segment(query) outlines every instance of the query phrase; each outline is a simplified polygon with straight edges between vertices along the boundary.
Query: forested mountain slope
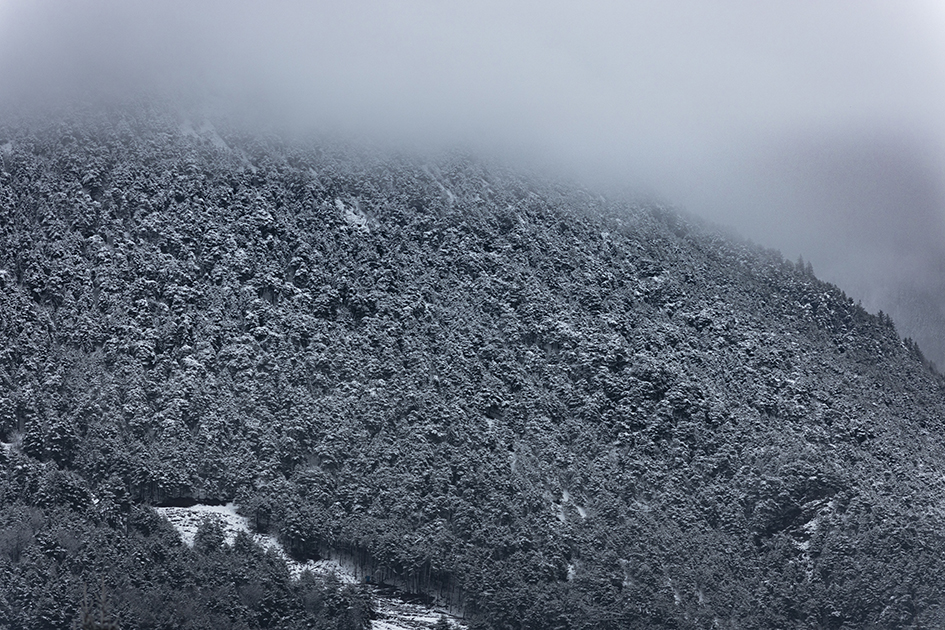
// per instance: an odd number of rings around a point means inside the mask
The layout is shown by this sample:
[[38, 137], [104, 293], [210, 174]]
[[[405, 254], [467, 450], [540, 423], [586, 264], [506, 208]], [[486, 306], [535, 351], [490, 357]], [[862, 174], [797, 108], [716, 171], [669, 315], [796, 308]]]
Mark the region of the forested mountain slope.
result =
[[[389, 581], [429, 594], [484, 628], [927, 627], [944, 625], [945, 566], [945, 387], [911, 341], [901, 341], [887, 317], [870, 315], [807, 269], [664, 209], [615, 203], [583, 191], [543, 183], [461, 156], [427, 163], [241, 134], [153, 110], [0, 129], [0, 339], [0, 438], [13, 444], [4, 457], [3, 505], [0, 614], [28, 625], [31, 594], [10, 595], [25, 561], [39, 566], [32, 588], [41, 590], [82, 571], [83, 544], [42, 547], [59, 523], [84, 523], [116, 550], [138, 545], [143, 505], [182, 498], [237, 501], [258, 526], [276, 532], [297, 556], [341, 554]], [[120, 605], [126, 601], [120, 576], [101, 570]]]

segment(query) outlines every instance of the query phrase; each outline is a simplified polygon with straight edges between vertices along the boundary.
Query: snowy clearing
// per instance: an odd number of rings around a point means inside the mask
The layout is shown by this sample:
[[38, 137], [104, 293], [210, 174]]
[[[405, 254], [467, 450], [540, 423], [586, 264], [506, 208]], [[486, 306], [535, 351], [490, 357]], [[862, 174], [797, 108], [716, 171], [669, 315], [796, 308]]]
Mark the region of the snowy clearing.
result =
[[[159, 507], [153, 508], [171, 523], [179, 533], [184, 543], [192, 547], [197, 529], [204, 520], [210, 518], [218, 521], [223, 526], [226, 545], [232, 545], [239, 531], [249, 533], [255, 542], [265, 549], [272, 550], [285, 560], [293, 579], [298, 579], [305, 570], [321, 576], [334, 575], [341, 583], [352, 584], [359, 582], [354, 575], [332, 560], [309, 561], [302, 563], [290, 558], [275, 537], [252, 532], [245, 517], [238, 514], [234, 503], [224, 505], [196, 505], [189, 507]], [[441, 617], [441, 613], [421, 605], [405, 603], [396, 598], [382, 596], [376, 588], [374, 592], [378, 618], [372, 621], [372, 630], [425, 630], [433, 627]], [[451, 627], [463, 629], [466, 625], [450, 618]]]
[[192, 547], [197, 529], [206, 518], [215, 519], [223, 525], [226, 545], [232, 545], [238, 532], [242, 531], [250, 534], [253, 540], [264, 549], [272, 550], [285, 560], [293, 579], [298, 579], [304, 571], [308, 570], [317, 575], [334, 574], [341, 582], [350, 584], [356, 583], [357, 579], [335, 562], [330, 560], [299, 562], [288, 556], [278, 541], [273, 536], [253, 533], [250, 529], [246, 518], [238, 514], [233, 502], [222, 506], [206, 505], [197, 505], [190, 507], [160, 507], [154, 508], [178, 530], [184, 543]]

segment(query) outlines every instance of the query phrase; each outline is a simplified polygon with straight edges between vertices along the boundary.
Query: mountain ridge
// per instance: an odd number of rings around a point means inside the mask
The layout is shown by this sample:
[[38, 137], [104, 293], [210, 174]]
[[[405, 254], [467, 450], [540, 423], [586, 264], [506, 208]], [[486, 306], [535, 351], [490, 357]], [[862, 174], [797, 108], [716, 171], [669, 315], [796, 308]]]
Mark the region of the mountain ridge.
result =
[[942, 535], [943, 382], [912, 341], [900, 339], [887, 316], [872, 316], [838, 290], [778, 253], [727, 237], [669, 209], [610, 201], [580, 190], [524, 178], [463, 156], [431, 163], [378, 159], [200, 125], [151, 111], [83, 125], [4, 129], [0, 263], [3, 285], [2, 437], [21, 444], [11, 463], [60, 472], [52, 503], [7, 466], [5, 505], [71, 505], [70, 519], [94, 518], [106, 487], [141, 505], [179, 498], [234, 499], [260, 529], [273, 531], [300, 559], [342, 550], [423, 591], [457, 590], [472, 627], [906, 627], [939, 623], [943, 576], [934, 559], [945, 546]]

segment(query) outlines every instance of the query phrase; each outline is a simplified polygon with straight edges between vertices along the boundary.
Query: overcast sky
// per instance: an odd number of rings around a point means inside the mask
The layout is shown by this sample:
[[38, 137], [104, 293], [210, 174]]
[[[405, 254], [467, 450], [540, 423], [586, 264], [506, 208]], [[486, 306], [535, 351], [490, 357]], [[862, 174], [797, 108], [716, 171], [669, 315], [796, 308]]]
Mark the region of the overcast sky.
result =
[[477, 144], [480, 150], [512, 151], [601, 186], [626, 186], [656, 194], [694, 213], [728, 224], [760, 243], [812, 261], [818, 276], [837, 283], [872, 310], [892, 311], [905, 334], [913, 334], [941, 364], [945, 360], [945, 3], [938, 1], [747, 0], [570, 2], [521, 0], [453, 2], [416, 0], [292, 2], [47, 2], [0, 0], [0, 76], [11, 92], [49, 93], [53, 88], [194, 90], [303, 127], [328, 128], [428, 142]]

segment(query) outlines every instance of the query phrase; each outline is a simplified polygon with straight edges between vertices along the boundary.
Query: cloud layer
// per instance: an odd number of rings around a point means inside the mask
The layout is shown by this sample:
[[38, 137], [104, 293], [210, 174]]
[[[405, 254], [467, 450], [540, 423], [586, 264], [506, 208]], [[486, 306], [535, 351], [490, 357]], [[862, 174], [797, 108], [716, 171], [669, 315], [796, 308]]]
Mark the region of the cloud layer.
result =
[[713, 220], [729, 223], [758, 242], [813, 261], [817, 274], [838, 283], [872, 309], [889, 310], [938, 362], [945, 364], [945, 291], [941, 278], [945, 253], [945, 28], [945, 9], [935, 0], [892, 2], [843, 0], [570, 2], [525, 0], [454, 3], [415, 0], [291, 2], [34, 2], [0, 0], [0, 72], [7, 98], [48, 99], [77, 92], [155, 90], [237, 104], [246, 112], [299, 129], [333, 129], [413, 143], [470, 143], [485, 151], [506, 151], [595, 184], [648, 191]]

